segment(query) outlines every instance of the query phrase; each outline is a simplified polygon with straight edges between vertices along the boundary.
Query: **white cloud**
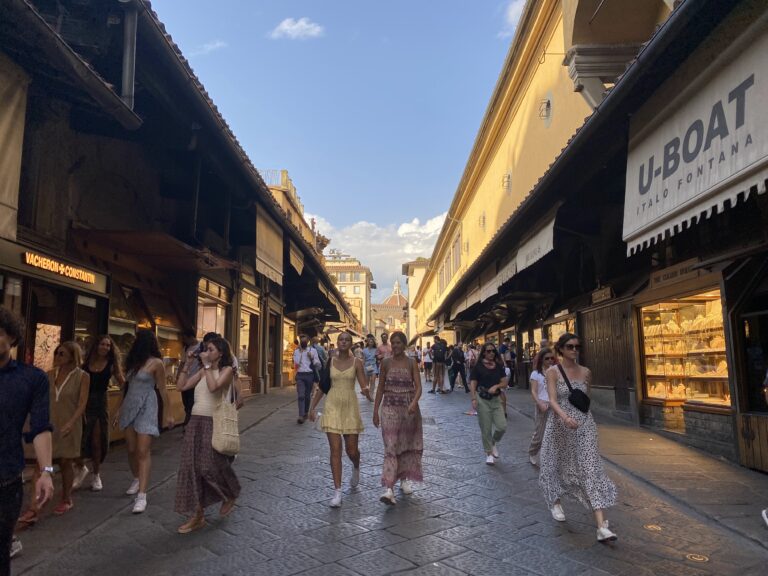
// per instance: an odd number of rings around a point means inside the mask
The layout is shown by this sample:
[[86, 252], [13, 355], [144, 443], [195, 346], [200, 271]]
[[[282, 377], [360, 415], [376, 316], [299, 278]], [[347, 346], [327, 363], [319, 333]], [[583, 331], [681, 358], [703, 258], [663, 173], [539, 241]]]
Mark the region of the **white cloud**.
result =
[[504, 24], [502, 29], [498, 34], [498, 38], [508, 38], [513, 36], [522, 13], [525, 6], [525, 0], [509, 0], [509, 1], [504, 11]]
[[190, 56], [197, 56], [206, 55], [223, 48], [227, 47], [227, 43], [221, 40], [215, 40], [208, 42], [190, 52]]
[[401, 264], [419, 257], [430, 257], [446, 216], [445, 212], [422, 223], [418, 218], [399, 224], [380, 225], [372, 222], [360, 221], [348, 226], [338, 228], [321, 216], [305, 214], [305, 218], [309, 222], [314, 218], [318, 231], [332, 240], [328, 248], [338, 249], [355, 258], [372, 270], [377, 287], [373, 295], [374, 302], [380, 302], [390, 294], [395, 280], [399, 279], [402, 289], [406, 289], [405, 280], [401, 273]]
[[289, 39], [293, 40], [297, 39], [301, 40], [323, 36], [324, 32], [323, 26], [313, 22], [308, 17], [302, 17], [297, 20], [293, 18], [287, 18], [280, 22], [270, 34], [271, 39]]

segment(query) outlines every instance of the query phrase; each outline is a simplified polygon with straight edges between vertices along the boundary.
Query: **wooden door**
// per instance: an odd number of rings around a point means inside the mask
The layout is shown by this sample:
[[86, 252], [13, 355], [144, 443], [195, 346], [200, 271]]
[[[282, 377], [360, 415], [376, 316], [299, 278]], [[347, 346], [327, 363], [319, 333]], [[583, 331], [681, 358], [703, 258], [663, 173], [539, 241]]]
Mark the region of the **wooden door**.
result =
[[581, 313], [578, 329], [582, 340], [582, 362], [592, 370], [592, 385], [598, 388], [614, 390], [615, 410], [630, 411], [630, 392], [634, 387], [633, 355], [631, 333], [631, 304], [627, 300], [605, 307]]
[[738, 418], [738, 435], [741, 464], [747, 467], [765, 472], [768, 472], [768, 414], [740, 414]]

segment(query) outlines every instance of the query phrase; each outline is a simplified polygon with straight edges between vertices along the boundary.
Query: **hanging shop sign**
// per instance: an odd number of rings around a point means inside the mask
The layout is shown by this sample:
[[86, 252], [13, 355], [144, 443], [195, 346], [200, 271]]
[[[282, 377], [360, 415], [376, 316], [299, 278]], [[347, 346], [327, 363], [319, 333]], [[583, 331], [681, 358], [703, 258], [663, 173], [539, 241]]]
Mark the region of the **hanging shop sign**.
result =
[[695, 258], [677, 264], [673, 266], [652, 272], [650, 279], [650, 288], [653, 289], [699, 277], [701, 269], [694, 268], [699, 263], [699, 259]]
[[[732, 207], [737, 202], [739, 194], [764, 193], [768, 169], [768, 69], [768, 39], [764, 22], [757, 22], [726, 50], [721, 52], [704, 72], [699, 72], [702, 54], [683, 65], [679, 72], [665, 83], [654, 98], [633, 119], [627, 167], [623, 235], [631, 254], [698, 221], [724, 209], [727, 201]], [[658, 110], [660, 102], [670, 102], [663, 110]]]
[[612, 287], [608, 286], [595, 291], [591, 295], [591, 302], [593, 305], [608, 301], [613, 298], [613, 294]]
[[517, 252], [515, 273], [519, 272], [532, 265], [554, 249], [554, 230], [556, 215], [555, 213], [537, 232], [521, 245]]
[[85, 290], [102, 294], [106, 293], [107, 287], [107, 277], [104, 275], [77, 264], [27, 248], [0, 238], [0, 264], [19, 272], [54, 282], [60, 284], [64, 284]]
[[260, 312], [260, 298], [258, 294], [247, 289], [241, 289], [241, 305], [244, 307], [256, 312]]

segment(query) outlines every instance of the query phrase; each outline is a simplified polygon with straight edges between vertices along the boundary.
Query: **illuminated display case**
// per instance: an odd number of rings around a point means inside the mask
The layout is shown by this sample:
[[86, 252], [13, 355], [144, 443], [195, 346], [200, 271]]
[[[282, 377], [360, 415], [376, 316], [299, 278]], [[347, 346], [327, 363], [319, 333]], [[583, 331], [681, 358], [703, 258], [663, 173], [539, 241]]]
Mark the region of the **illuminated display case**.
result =
[[695, 295], [667, 301], [642, 308], [643, 358], [646, 398], [691, 403], [701, 403], [727, 407], [731, 406], [728, 382], [728, 371], [720, 294], [719, 289]]

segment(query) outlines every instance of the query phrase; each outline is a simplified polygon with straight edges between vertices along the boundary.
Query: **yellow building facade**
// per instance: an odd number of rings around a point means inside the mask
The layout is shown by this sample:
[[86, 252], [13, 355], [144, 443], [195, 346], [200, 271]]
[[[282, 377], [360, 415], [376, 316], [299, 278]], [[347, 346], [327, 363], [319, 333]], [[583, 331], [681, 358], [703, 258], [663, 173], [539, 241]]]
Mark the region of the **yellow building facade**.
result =
[[[444, 324], [454, 314], [436, 313], [445, 308], [464, 309], [484, 298], [483, 290], [496, 287], [493, 281], [515, 273], [515, 247], [510, 247], [509, 261], [502, 260], [472, 280], [464, 277], [468, 268], [490, 243], [499, 229], [524, 202], [538, 182], [602, 99], [604, 93], [651, 34], [655, 26], [669, 14], [670, 7], [662, 0], [640, 0], [630, 3], [604, 3], [597, 0], [529, 0], [519, 21], [516, 33], [493, 93], [425, 274], [411, 305], [417, 319], [416, 331], [420, 334], [443, 330]], [[457, 298], [452, 289], [467, 282], [471, 286]]]

